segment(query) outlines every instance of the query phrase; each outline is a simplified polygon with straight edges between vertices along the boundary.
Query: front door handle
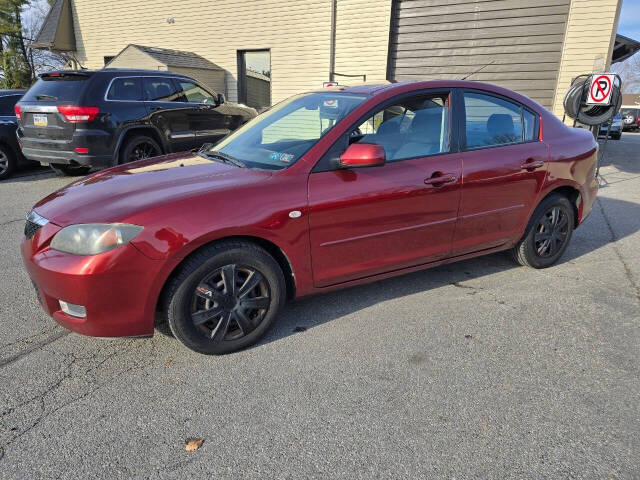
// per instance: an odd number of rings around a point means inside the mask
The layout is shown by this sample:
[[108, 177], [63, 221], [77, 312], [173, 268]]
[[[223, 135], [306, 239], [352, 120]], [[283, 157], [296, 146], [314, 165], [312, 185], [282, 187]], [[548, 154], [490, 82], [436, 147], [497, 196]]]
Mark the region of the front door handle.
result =
[[536, 161], [532, 159], [528, 159], [526, 162], [521, 165], [521, 169], [532, 170], [539, 168], [544, 167], [545, 163], [543, 163], [545, 162], [540, 160]]
[[425, 185], [432, 185], [438, 187], [448, 183], [452, 183], [456, 181], [456, 176], [452, 174], [436, 174], [429, 178], [424, 180]]

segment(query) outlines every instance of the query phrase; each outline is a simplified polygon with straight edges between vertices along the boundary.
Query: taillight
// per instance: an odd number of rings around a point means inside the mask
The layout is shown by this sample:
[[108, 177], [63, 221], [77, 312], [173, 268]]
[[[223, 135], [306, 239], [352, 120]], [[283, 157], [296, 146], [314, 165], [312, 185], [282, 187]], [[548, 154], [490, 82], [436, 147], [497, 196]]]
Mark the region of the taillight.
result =
[[19, 105], [15, 105], [14, 108], [15, 115], [19, 121], [21, 118], [21, 108]]
[[76, 106], [62, 105], [57, 106], [58, 111], [62, 114], [67, 122], [89, 122], [93, 121], [99, 112], [99, 107]]

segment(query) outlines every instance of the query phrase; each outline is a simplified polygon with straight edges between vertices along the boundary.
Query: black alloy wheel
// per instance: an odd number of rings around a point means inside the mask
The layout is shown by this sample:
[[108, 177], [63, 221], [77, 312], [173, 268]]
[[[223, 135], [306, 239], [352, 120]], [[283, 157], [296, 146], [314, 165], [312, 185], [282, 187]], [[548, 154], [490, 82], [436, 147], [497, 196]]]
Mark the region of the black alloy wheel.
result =
[[522, 265], [540, 269], [548, 267], [557, 262], [569, 245], [574, 227], [575, 217], [574, 207], [565, 195], [553, 194], [543, 200], [535, 210], [521, 240], [515, 245], [511, 251], [515, 260]]
[[0, 145], [0, 180], [10, 177], [16, 168], [16, 164], [15, 157], [12, 151], [7, 147], [3, 145]]
[[148, 142], [141, 142], [135, 146], [127, 158], [127, 162], [131, 162], [157, 156], [159, 153], [155, 146]]
[[123, 147], [120, 154], [120, 164], [128, 163], [145, 159], [161, 155], [162, 151], [159, 145], [153, 138], [142, 135], [137, 135], [127, 140]]
[[215, 343], [231, 340], [237, 340], [251, 333], [264, 319], [271, 303], [271, 297], [268, 285], [263, 275], [250, 266], [231, 264], [219, 268], [201, 282], [195, 289], [193, 296], [191, 318], [194, 324]]
[[556, 255], [564, 246], [569, 235], [568, 229], [569, 222], [567, 213], [558, 206], [553, 206], [547, 210], [543, 216], [539, 220], [534, 238], [536, 252], [539, 256], [547, 258]]
[[174, 337], [191, 349], [201, 353], [218, 355], [232, 352], [254, 344], [264, 336], [275, 320], [286, 299], [286, 287], [283, 272], [277, 261], [266, 251], [258, 245], [246, 241], [224, 240], [204, 247], [186, 259], [165, 287], [162, 315], [157, 325], [161, 326], [166, 321]]

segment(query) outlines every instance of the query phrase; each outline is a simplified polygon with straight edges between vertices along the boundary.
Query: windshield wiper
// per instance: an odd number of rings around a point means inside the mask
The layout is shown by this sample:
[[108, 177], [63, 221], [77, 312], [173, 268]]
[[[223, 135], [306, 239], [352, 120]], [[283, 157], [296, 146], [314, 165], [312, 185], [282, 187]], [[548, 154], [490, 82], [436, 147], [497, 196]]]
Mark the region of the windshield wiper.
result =
[[198, 153], [198, 155], [211, 159], [216, 159], [220, 160], [224, 163], [231, 164], [240, 168], [247, 168], [246, 164], [236, 158], [224, 153], [217, 151], [204, 151], [201, 149]]
[[58, 100], [58, 97], [46, 94], [37, 94], [36, 97], [37, 100], [47, 100], [54, 101]]

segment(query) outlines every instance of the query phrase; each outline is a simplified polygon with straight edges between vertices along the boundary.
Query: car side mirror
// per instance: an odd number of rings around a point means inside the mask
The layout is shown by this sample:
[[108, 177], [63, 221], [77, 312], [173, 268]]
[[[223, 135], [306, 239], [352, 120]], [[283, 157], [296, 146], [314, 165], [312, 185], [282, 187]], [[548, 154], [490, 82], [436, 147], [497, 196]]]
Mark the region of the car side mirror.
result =
[[223, 105], [221, 104], [225, 103], [225, 98], [223, 94], [222, 93], [218, 93], [217, 98], [217, 104], [219, 105]]
[[380, 166], [384, 165], [386, 161], [386, 157], [384, 149], [382, 146], [376, 144], [362, 143], [352, 143], [340, 157], [340, 167], [345, 168], [355, 168]]

